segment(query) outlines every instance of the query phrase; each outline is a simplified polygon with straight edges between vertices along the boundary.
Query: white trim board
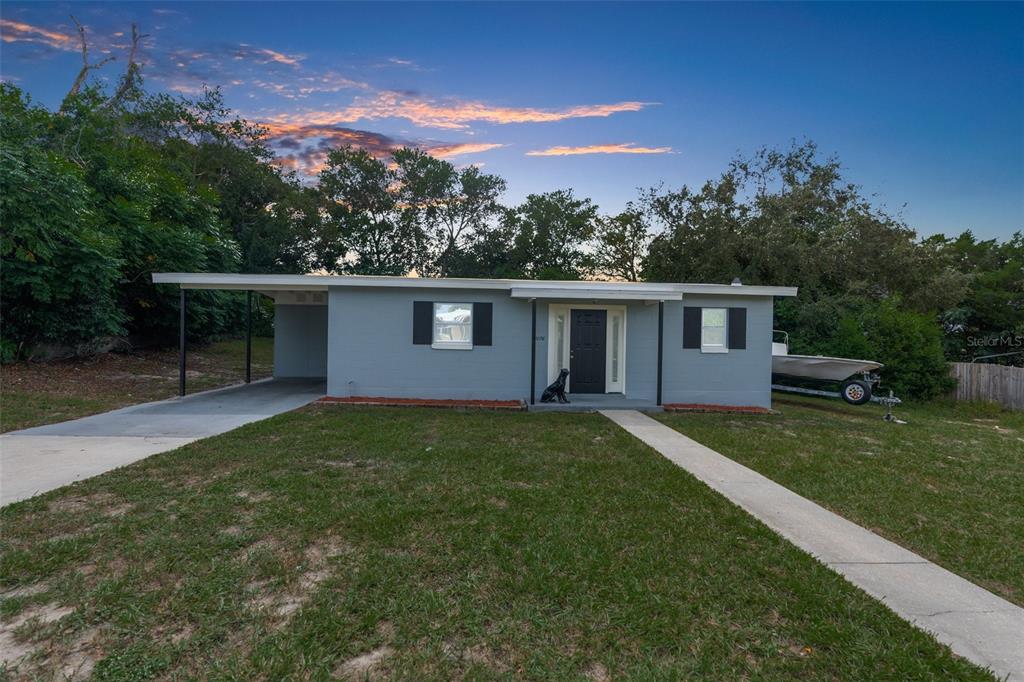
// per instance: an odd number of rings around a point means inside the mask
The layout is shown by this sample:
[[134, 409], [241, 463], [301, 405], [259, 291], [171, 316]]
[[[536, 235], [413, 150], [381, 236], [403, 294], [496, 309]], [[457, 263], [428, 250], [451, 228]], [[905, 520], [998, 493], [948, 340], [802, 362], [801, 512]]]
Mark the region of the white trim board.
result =
[[555, 298], [589, 300], [599, 299], [616, 300], [678, 300], [687, 294], [698, 294], [744, 296], [796, 296], [797, 287], [675, 283], [520, 280], [506, 279], [430, 278], [376, 276], [292, 275], [222, 273], [152, 273], [152, 281], [157, 284], [178, 284], [181, 288], [269, 291], [297, 290], [326, 291], [328, 287], [377, 287], [400, 288], [477, 289], [508, 291], [512, 297], [526, 299], [546, 299]]

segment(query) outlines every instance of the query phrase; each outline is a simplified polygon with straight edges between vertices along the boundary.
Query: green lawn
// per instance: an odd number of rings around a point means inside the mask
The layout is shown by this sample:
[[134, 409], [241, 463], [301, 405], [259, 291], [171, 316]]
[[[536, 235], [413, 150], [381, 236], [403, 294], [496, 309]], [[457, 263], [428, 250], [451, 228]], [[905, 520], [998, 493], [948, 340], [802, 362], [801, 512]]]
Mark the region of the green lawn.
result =
[[[109, 353], [85, 359], [43, 363], [22, 363], [0, 366], [0, 432], [68, 420], [138, 403], [169, 398], [178, 395], [178, 353], [175, 348], [124, 353]], [[245, 349], [244, 340], [226, 340], [188, 350], [187, 387], [190, 393], [244, 381]], [[253, 338], [252, 379], [266, 378], [273, 373], [273, 338]]]
[[0, 607], [8, 649], [31, 652], [16, 674], [49, 677], [62, 665], [79, 665], [99, 679], [194, 678], [264, 679], [387, 676], [409, 679], [843, 679], [991, 679], [986, 673], [963, 661], [599, 415], [530, 414], [311, 407], [242, 428], [1, 510], [0, 589], [9, 590]]
[[1001, 411], [991, 406], [947, 403], [899, 406], [895, 412], [909, 423], [901, 425], [883, 423], [881, 406], [853, 407], [839, 401], [775, 395], [774, 406], [782, 415], [759, 417], [704, 414], [665, 414], [659, 419], [698, 441], [891, 540], [1020, 605], [1024, 599], [1024, 414]]

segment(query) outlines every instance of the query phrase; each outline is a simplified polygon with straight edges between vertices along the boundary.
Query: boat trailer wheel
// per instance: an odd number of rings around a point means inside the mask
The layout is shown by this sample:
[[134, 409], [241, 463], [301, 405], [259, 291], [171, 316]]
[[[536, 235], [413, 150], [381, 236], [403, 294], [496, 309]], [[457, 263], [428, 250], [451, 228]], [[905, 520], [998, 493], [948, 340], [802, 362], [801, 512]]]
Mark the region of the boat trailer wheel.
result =
[[843, 399], [848, 403], [854, 405], [861, 405], [866, 403], [870, 400], [872, 392], [870, 383], [860, 380], [848, 380], [842, 384], [840, 393]]

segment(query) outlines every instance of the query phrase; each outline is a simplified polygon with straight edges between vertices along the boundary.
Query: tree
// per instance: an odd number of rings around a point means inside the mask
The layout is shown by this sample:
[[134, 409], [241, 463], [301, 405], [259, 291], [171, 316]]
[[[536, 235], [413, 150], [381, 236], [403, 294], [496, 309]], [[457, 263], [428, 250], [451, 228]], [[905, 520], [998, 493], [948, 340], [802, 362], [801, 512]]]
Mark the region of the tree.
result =
[[[79, 293], [63, 292], [80, 302], [94, 298], [96, 311], [105, 311], [105, 300], [114, 299], [114, 310], [103, 317], [117, 322], [98, 326], [90, 335], [125, 334], [135, 340], [165, 342], [176, 337], [178, 304], [176, 292], [152, 285], [149, 273], [160, 270], [192, 271], [197, 270], [237, 271], [238, 247], [222, 226], [217, 193], [206, 183], [196, 183], [172, 147], [189, 144], [184, 138], [192, 122], [184, 116], [182, 104], [166, 96], [150, 97], [142, 89], [138, 69], [130, 57], [128, 71], [111, 95], [96, 83], [76, 83], [57, 113], [30, 104], [16, 87], [2, 85], [6, 151], [19, 139], [49, 158], [58, 178], [72, 173], [79, 179], [82, 211], [76, 214], [72, 202], [68, 215], [77, 215], [76, 223], [53, 221], [50, 244], [76, 244], [75, 254], [84, 258], [101, 243], [119, 271], [113, 280], [95, 273], [93, 286], [79, 286]], [[197, 342], [238, 328], [242, 316], [235, 296], [220, 292], [203, 292], [195, 295], [190, 310], [190, 337]], [[82, 332], [49, 333], [24, 298], [4, 312], [37, 327], [17, 332], [26, 344], [45, 342], [84, 348]], [[12, 210], [4, 228], [11, 235], [38, 229], [29, 213]], [[31, 173], [42, 157], [25, 156], [23, 169]], [[7, 346], [16, 327], [6, 324], [2, 333]], [[63, 304], [55, 298], [48, 306], [58, 311]], [[95, 287], [109, 283], [107, 294], [101, 294]], [[69, 268], [77, 262], [69, 255], [63, 256]], [[15, 172], [20, 166], [11, 159], [8, 170]], [[88, 272], [86, 265], [77, 263], [78, 271]], [[90, 236], [86, 245], [79, 243], [85, 234]]]
[[324, 211], [347, 250], [344, 261], [338, 269], [356, 274], [404, 275], [425, 262], [425, 238], [413, 212], [403, 210], [398, 183], [398, 173], [383, 161], [375, 158], [367, 151], [347, 146], [329, 151], [325, 168], [320, 172], [318, 185]]
[[651, 189], [642, 196], [641, 203], [662, 229], [651, 245], [644, 276], [654, 280], [727, 282], [738, 275], [746, 284], [780, 284], [800, 287], [798, 299], [779, 300], [775, 306], [776, 326], [789, 331], [792, 353], [866, 357], [886, 363], [884, 375], [887, 384], [911, 397], [930, 398], [945, 389], [947, 372], [942, 364], [938, 311], [948, 309], [962, 299], [968, 276], [952, 266], [941, 242], [921, 241], [909, 226], [862, 196], [858, 187], [845, 180], [837, 158], [821, 159], [810, 141], [783, 151], [763, 149], [750, 158], [737, 158], [719, 179], [706, 183], [698, 192], [685, 187], [673, 192]]
[[539, 195], [532, 194], [517, 208], [504, 214], [505, 229], [515, 234], [512, 256], [514, 268], [528, 278], [539, 279], [582, 279], [590, 269], [591, 261], [584, 247], [594, 234], [597, 208], [589, 199], [575, 199], [572, 190], [559, 190]]
[[650, 237], [648, 225], [642, 212], [629, 203], [624, 211], [615, 216], [599, 218], [596, 223], [593, 260], [597, 274], [608, 278], [632, 281], [639, 281]]
[[861, 295], [876, 301], [898, 295], [905, 307], [921, 311], [935, 311], [958, 301], [965, 285], [964, 278], [945, 264], [932, 246], [918, 241], [913, 229], [863, 198], [856, 186], [844, 180], [837, 158], [819, 159], [814, 143], [808, 142], [785, 151], [762, 149], [751, 158], [737, 158], [717, 181], [709, 181], [696, 193], [685, 186], [674, 193], [651, 189], [642, 198], [642, 203], [662, 229], [651, 245], [647, 266], [649, 278], [668, 281], [728, 281], [737, 276], [749, 284], [783, 284], [800, 287], [803, 302], [836, 295]]
[[483, 231], [477, 231], [465, 249], [457, 252], [447, 265], [449, 276], [456, 277], [469, 277], [520, 279], [528, 277], [524, 270], [525, 254], [517, 249], [517, 225], [514, 217], [510, 218], [505, 216], [513, 212], [509, 209], [502, 209], [502, 217], [497, 220], [495, 225]]
[[0, 303], [3, 313], [0, 359], [7, 361], [29, 357], [38, 345], [48, 343], [64, 345], [87, 344], [97, 338], [122, 333], [125, 317], [118, 307], [114, 288], [120, 277], [115, 241], [104, 235], [97, 227], [95, 214], [91, 211], [89, 190], [78, 170], [12, 130], [13, 109], [24, 103], [12, 90], [5, 90], [0, 130], [4, 143], [0, 153], [0, 244]]
[[468, 247], [474, 240], [483, 239], [501, 210], [499, 199], [506, 188], [506, 182], [498, 176], [482, 173], [475, 165], [457, 169], [448, 161], [433, 157], [421, 150], [404, 148], [395, 152], [393, 159], [396, 165], [401, 199], [407, 218], [416, 222], [429, 240], [429, 256], [423, 266], [424, 273], [442, 277], [451, 276], [452, 270], [460, 267]]
[[[1024, 342], [1024, 234], [1018, 232], [1001, 244], [998, 240], [979, 240], [968, 230], [953, 239], [938, 234], [927, 241], [950, 266], [967, 278], [968, 286], [961, 301], [942, 312], [947, 354], [954, 361], [969, 361], [972, 357], [1022, 351]], [[1018, 354], [1002, 360], [1020, 365], [1024, 364], [1024, 354]]]

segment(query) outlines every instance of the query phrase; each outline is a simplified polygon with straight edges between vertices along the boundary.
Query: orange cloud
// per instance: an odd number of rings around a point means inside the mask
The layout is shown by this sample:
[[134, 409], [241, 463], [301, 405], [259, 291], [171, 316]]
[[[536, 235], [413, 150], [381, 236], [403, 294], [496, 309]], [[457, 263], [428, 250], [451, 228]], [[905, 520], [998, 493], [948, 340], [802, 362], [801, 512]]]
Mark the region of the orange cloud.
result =
[[280, 63], [292, 66], [297, 66], [302, 58], [297, 56], [290, 56], [270, 49], [262, 48], [258, 48], [256, 53], [266, 56], [269, 61]]
[[77, 51], [79, 47], [74, 37], [71, 35], [16, 21], [4, 19], [0, 19], [0, 38], [4, 42], [10, 43], [17, 42], [27, 42], [43, 44], [61, 50]]
[[368, 131], [329, 125], [307, 124], [271, 124], [262, 124], [267, 131], [267, 141], [278, 155], [276, 161], [281, 167], [309, 176], [315, 175], [322, 169], [329, 150], [344, 146], [350, 146], [362, 149], [379, 159], [388, 159], [396, 151], [405, 146], [416, 147], [437, 158], [445, 159], [462, 155], [484, 152], [505, 146], [500, 143], [472, 142], [465, 143], [423, 142], [408, 141]]
[[441, 101], [390, 91], [383, 91], [372, 97], [359, 97], [349, 106], [336, 111], [316, 111], [296, 115], [284, 114], [270, 121], [276, 123], [288, 123], [298, 116], [306, 123], [325, 125], [386, 118], [404, 118], [419, 126], [446, 129], [466, 129], [471, 121], [498, 124], [556, 122], [574, 118], [607, 117], [617, 113], [639, 111], [651, 103], [631, 101], [608, 104], [583, 105], [557, 110], [540, 109], [529, 107], [506, 107], [490, 105], [483, 102], [448, 99]]
[[304, 57], [289, 55], [266, 48], [254, 47], [246, 43], [240, 43], [235, 51], [234, 58], [238, 60], [252, 59], [263, 64], [268, 64], [273, 62], [290, 66], [299, 66]]
[[526, 156], [564, 156], [594, 154], [660, 154], [672, 152], [672, 147], [639, 147], [631, 143], [617, 143], [615, 144], [606, 144], [570, 147], [571, 146], [556, 146], [541, 150], [527, 151]]
[[504, 144], [498, 143], [455, 143], [451, 144], [444, 144], [427, 148], [427, 153], [437, 158], [443, 159], [466, 154], [478, 153], [487, 151], [505, 146]]

